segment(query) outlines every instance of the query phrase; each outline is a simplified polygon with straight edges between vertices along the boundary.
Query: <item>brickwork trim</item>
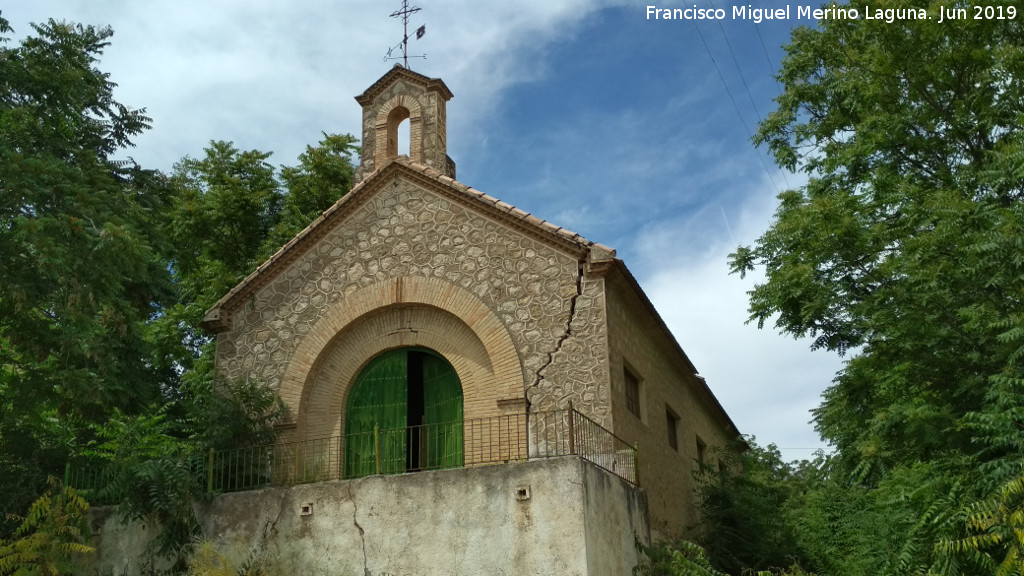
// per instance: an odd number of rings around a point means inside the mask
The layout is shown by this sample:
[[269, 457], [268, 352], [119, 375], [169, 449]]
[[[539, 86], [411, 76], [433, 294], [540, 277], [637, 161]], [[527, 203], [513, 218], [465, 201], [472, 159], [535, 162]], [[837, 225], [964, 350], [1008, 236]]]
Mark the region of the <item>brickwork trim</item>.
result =
[[[374, 158], [377, 165], [383, 164], [387, 158], [397, 157], [397, 134], [399, 124], [407, 118], [410, 122], [410, 157], [415, 162], [423, 163], [423, 109], [417, 99], [409, 95], [401, 94], [392, 98], [380, 107], [376, 116], [374, 127], [375, 132], [374, 149]], [[404, 114], [393, 114], [404, 110]]]
[[462, 382], [464, 398], [464, 417], [468, 419], [499, 414], [497, 400], [524, 395], [525, 376], [517, 350], [510, 335], [498, 317], [478, 298], [469, 291], [438, 278], [402, 277], [367, 286], [352, 293], [318, 320], [303, 338], [286, 367], [279, 392], [296, 424], [296, 438], [315, 438], [343, 433], [344, 404], [350, 387], [365, 364], [383, 351], [406, 346], [419, 346], [432, 349], [449, 360]]

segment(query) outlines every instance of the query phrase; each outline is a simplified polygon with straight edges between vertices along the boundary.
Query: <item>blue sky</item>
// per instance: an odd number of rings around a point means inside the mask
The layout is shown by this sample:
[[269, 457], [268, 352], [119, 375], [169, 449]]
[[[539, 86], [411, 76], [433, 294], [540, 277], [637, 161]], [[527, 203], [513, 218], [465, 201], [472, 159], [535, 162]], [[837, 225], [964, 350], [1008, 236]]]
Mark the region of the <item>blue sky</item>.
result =
[[[415, 71], [443, 79], [456, 96], [448, 105], [450, 156], [458, 163], [458, 180], [618, 250], [741, 431], [781, 447], [787, 459], [807, 458], [823, 444], [808, 422], [842, 360], [826, 352], [810, 352], [808, 344], [746, 323], [746, 292], [757, 278], [728, 276], [727, 255], [739, 244], [750, 244], [769, 224], [779, 190], [802, 183], [803, 176], [781, 174], [765, 150], [755, 150], [749, 136], [781, 90], [773, 78], [794, 21], [658, 21], [645, 19], [648, 1], [528, 0], [493, 2], [423, 0], [411, 24], [428, 26], [426, 37], [410, 45], [410, 54], [427, 54], [409, 63]], [[145, 167], [167, 170], [184, 155], [199, 156], [210, 139], [232, 140], [238, 148], [273, 151], [272, 162], [288, 164], [323, 131], [359, 134], [360, 110], [353, 98], [392, 66], [383, 56], [401, 37], [400, 23], [387, 17], [401, 2], [364, 0], [149, 1], [20, 0], [2, 11], [20, 37], [30, 32], [29, 23], [53, 18], [114, 27], [115, 35], [101, 65], [119, 85], [117, 97], [131, 107], [145, 107], [155, 123], [128, 154]], [[658, 5], [665, 8], [711, 7], [711, 0]], [[737, 4], [776, 8], [784, 3], [752, 1]], [[731, 14], [732, 4], [716, 0], [713, 4]]]

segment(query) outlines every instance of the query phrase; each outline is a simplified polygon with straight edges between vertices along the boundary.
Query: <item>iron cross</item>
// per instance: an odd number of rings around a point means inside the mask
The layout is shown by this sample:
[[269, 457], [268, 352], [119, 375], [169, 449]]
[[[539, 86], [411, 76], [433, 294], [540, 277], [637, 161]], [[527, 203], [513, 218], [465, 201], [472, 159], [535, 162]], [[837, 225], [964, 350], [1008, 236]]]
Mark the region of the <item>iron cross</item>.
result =
[[[409, 38], [408, 31], [408, 23], [411, 15], [422, 10], [418, 7], [410, 7], [407, 0], [403, 0], [401, 9], [392, 13], [389, 17], [396, 18], [401, 18], [403, 25], [403, 40], [398, 44], [388, 50], [385, 60], [401, 59], [405, 68], [409, 70], [408, 57], [408, 42]], [[418, 27], [415, 33], [417, 39], [422, 38], [425, 33], [425, 25]], [[401, 46], [402, 56], [392, 56], [393, 52]], [[426, 55], [414, 55], [413, 58], [426, 58]]]

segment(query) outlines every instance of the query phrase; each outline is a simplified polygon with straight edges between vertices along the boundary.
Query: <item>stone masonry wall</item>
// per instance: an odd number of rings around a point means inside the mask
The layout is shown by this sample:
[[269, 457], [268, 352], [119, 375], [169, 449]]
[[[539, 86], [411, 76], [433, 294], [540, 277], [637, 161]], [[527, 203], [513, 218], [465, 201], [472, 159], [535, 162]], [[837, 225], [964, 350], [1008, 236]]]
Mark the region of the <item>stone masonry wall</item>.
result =
[[[282, 377], [297, 348], [330, 309], [347, 306], [345, 300], [363, 288], [401, 278], [433, 279], [437, 291], [450, 284], [470, 293], [499, 318], [514, 345], [523, 371], [517, 389], [527, 388], [536, 409], [563, 408], [572, 400], [577, 408], [609, 426], [607, 347], [602, 279], [581, 279], [578, 257], [556, 249], [548, 243], [470, 208], [472, 202], [455, 198], [426, 184], [397, 175], [374, 194], [367, 190], [345, 201], [361, 202], [349, 216], [232, 312], [232, 327], [218, 335], [217, 367], [226, 378], [252, 377], [280, 390]], [[369, 358], [350, 358], [351, 362], [362, 364]], [[316, 359], [310, 358], [307, 366], [313, 370]]]
[[[712, 447], [725, 447], [734, 438], [725, 429], [717, 409], [701, 390], [701, 385], [670, 339], [661, 336], [663, 331], [636, 294], [632, 286], [616, 270], [608, 275], [610, 370], [615, 433], [630, 443], [638, 444], [640, 456], [639, 479], [648, 494], [651, 506], [651, 529], [658, 537], [671, 539], [691, 535], [686, 532], [698, 522], [693, 473], [696, 469], [698, 439], [707, 446], [706, 458], [712, 457]], [[640, 381], [641, 419], [627, 409], [625, 398], [625, 373], [628, 368]], [[678, 416], [677, 449], [673, 449], [668, 442], [668, 409]]]
[[357, 182], [388, 160], [387, 141], [385, 126], [390, 112], [397, 107], [402, 107], [410, 112], [409, 125], [409, 151], [412, 160], [454, 177], [453, 171], [449, 170], [446, 149], [446, 110], [444, 98], [437, 91], [427, 90], [413, 82], [406, 80], [398, 80], [374, 96], [372, 104], [363, 107], [362, 126], [362, 159], [356, 174]]

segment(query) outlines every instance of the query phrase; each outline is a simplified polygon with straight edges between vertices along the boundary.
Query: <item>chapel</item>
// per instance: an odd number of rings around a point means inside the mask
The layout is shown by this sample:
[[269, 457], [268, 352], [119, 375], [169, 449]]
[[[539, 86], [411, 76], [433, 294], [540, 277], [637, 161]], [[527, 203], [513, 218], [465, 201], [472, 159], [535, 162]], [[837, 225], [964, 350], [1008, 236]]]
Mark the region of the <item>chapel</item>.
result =
[[[237, 536], [264, 524], [244, 514], [278, 514], [273, 528], [307, 548], [310, 559], [322, 553], [359, 573], [489, 573], [626, 574], [636, 562], [634, 541], [686, 536], [697, 522], [692, 472], [702, 463], [714, 466], [714, 451], [738, 437], [737, 429], [615, 251], [459, 182], [447, 151], [446, 106], [454, 96], [444, 82], [396, 65], [355, 99], [363, 111], [361, 159], [353, 189], [212, 307], [203, 325], [216, 334], [216, 370], [225, 379], [252, 378], [274, 389], [288, 408], [259, 493], [280, 490], [282, 504], [262, 505], [252, 491], [222, 494], [207, 521], [209, 531]], [[399, 155], [399, 126], [408, 122], [408, 155]]]

